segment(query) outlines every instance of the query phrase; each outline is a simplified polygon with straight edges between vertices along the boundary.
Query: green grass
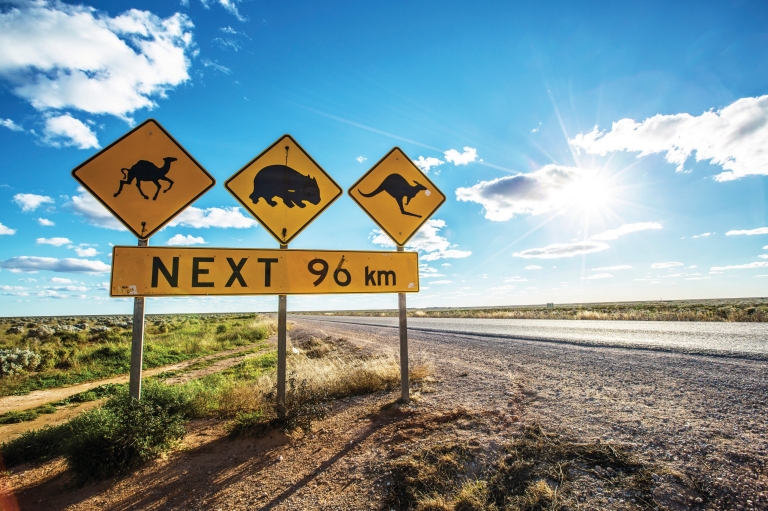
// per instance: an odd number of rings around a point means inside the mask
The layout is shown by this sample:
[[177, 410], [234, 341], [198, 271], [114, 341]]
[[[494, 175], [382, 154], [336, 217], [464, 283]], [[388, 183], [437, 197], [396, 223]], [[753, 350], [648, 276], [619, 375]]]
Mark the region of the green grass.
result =
[[42, 414], [51, 414], [68, 405], [83, 403], [100, 399], [114, 395], [126, 388], [126, 384], [104, 384], [87, 391], [76, 394], [62, 400], [57, 401], [44, 404], [38, 407], [21, 411], [10, 411], [0, 415], [0, 425], [25, 422], [34, 420]]
[[[131, 330], [116, 328], [107, 333], [65, 332], [44, 339], [30, 338], [23, 334], [6, 333], [13, 319], [7, 319], [0, 326], [0, 348], [23, 348], [33, 350], [41, 356], [42, 362], [36, 371], [0, 378], [0, 396], [25, 394], [35, 390], [61, 387], [101, 379], [129, 372]], [[144, 369], [163, 366], [251, 344], [269, 337], [275, 330], [275, 320], [261, 316], [227, 315], [205, 316], [180, 315], [149, 317], [146, 322], [145, 335]], [[51, 318], [45, 320], [48, 324], [67, 323], [60, 318]], [[74, 318], [69, 323], [78, 323], [83, 318]]]

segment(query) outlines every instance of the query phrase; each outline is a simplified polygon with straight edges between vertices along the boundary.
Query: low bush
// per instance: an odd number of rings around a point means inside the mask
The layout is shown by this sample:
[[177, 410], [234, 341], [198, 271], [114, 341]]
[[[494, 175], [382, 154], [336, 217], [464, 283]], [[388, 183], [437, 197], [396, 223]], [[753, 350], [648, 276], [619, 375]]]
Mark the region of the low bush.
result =
[[4, 349], [0, 350], [0, 377], [23, 373], [34, 369], [41, 363], [41, 357], [33, 351], [25, 349], [13, 348], [9, 349]]
[[7, 468], [26, 462], [44, 460], [61, 454], [66, 442], [70, 437], [70, 431], [69, 423], [55, 427], [47, 426], [37, 430], [27, 431], [16, 439], [0, 444], [0, 452]]
[[71, 437], [65, 446], [64, 453], [69, 465], [83, 482], [92, 479], [102, 479], [123, 474], [166, 451], [184, 436], [188, 398], [177, 388], [157, 384], [148, 386], [141, 401], [134, 400], [125, 393], [110, 399], [104, 407], [88, 411], [70, 421]]

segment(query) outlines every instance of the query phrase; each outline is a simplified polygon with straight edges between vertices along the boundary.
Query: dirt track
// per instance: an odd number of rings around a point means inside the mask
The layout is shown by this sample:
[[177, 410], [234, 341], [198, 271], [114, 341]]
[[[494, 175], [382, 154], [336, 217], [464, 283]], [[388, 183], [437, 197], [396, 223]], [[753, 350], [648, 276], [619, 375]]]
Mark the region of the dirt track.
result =
[[[768, 389], [767, 362], [642, 351], [416, 332], [411, 335], [411, 355], [435, 360], [439, 382], [410, 407], [390, 406], [397, 394], [352, 398], [336, 404], [329, 418], [319, 423], [309, 436], [273, 434], [270, 438], [227, 440], [222, 425], [210, 421], [195, 424], [185, 442], [187, 450], [160, 460], [119, 481], [63, 491], [69, 479], [61, 464], [51, 463], [15, 474], [5, 482], [17, 490], [21, 509], [363, 509], [380, 509], [389, 482], [384, 463], [391, 457], [418, 449], [430, 435], [442, 435], [490, 446], [520, 431], [522, 425], [538, 422], [549, 430], [586, 441], [614, 442], [628, 446], [639, 457], [663, 469], [652, 493], [660, 509], [768, 509], [768, 434], [766, 397]], [[397, 341], [391, 331], [359, 326], [301, 320], [296, 323], [369, 346], [395, 350]], [[583, 509], [639, 509], [639, 503], [624, 501], [599, 480], [583, 490]], [[460, 409], [467, 410], [472, 421], [455, 420], [452, 428], [441, 426]]]

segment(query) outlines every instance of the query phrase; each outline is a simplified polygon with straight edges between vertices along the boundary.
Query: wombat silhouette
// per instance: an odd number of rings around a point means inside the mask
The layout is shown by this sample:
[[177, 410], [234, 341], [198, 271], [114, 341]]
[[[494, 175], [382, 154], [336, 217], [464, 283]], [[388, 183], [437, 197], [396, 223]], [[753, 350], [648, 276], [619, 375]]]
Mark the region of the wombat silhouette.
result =
[[[172, 180], [166, 177], [167, 173], [169, 172], [171, 163], [178, 160], [174, 157], [164, 157], [164, 166], [158, 167], [148, 160], [140, 160], [129, 169], [125, 168], [120, 169], [123, 175], [118, 191], [114, 195], [116, 198], [121, 192], [125, 184], [130, 185], [136, 179], [136, 186], [143, 198], [148, 199], [142, 190], [140, 185], [142, 181], [152, 181], [157, 187], [153, 200], [155, 201], [161, 188], [160, 180], [170, 183], [167, 189], [162, 192], [165, 193], [170, 190], [174, 183]], [[128, 173], [126, 177], [126, 170]]]
[[423, 190], [427, 190], [427, 188], [414, 180], [415, 185], [410, 185], [406, 179], [399, 174], [394, 173], [387, 176], [377, 188], [372, 192], [367, 194], [358, 189], [359, 193], [364, 197], [372, 197], [382, 192], [386, 192], [396, 200], [399, 206], [401, 213], [405, 215], [421, 218], [422, 216], [417, 214], [411, 213], [404, 210], [404, 200], [406, 206], [412, 198], [413, 199], [418, 192]]
[[287, 207], [291, 208], [297, 205], [301, 208], [305, 207], [304, 201], [317, 205], [321, 200], [319, 188], [315, 179], [304, 175], [285, 165], [278, 164], [268, 166], [259, 171], [254, 178], [254, 188], [252, 193], [249, 197], [255, 205], [260, 199], [264, 199], [272, 208], [278, 204], [273, 197], [279, 197]]

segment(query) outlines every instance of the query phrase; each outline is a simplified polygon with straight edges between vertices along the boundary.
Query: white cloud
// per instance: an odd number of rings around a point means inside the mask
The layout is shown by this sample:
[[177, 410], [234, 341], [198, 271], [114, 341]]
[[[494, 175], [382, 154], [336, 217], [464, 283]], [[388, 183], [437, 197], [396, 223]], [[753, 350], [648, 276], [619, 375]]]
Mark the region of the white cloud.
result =
[[70, 286], [59, 286], [49, 287], [48, 289], [56, 291], [69, 291], [73, 292], [78, 291], [80, 292], [87, 291], [90, 289], [88, 287], [84, 286], [68, 285]]
[[189, 207], [171, 221], [168, 225], [172, 227], [178, 226], [196, 228], [208, 228], [212, 227], [221, 228], [249, 228], [258, 225], [255, 219], [244, 216], [241, 212], [239, 207], [227, 207], [221, 208], [215, 207], [202, 209], [194, 207]]
[[762, 227], [758, 228], [749, 230], [732, 230], [727, 232], [725, 236], [742, 235], [757, 235], [768, 234], [768, 227]]
[[444, 277], [445, 275], [439, 273], [439, 270], [431, 267], [424, 263], [419, 263], [419, 278], [429, 278]]
[[763, 247], [763, 250], [768, 250], [768, 245], [767, 245]]
[[454, 281], [448, 280], [435, 280], [437, 281], [432, 281], [428, 284], [432, 285], [436, 285], [449, 284], [453, 282]]
[[[451, 263], [442, 263], [441, 266], [446, 267], [450, 267], [452, 266]], [[764, 247], [767, 248], [768, 248], [768, 247]]]
[[54, 237], [52, 238], [37, 238], [36, 241], [37, 244], [46, 244], [56, 246], [58, 247], [64, 245], [73, 243], [68, 238], [62, 237]]
[[478, 156], [475, 148], [467, 147], [465, 146], [462, 153], [461, 153], [454, 149], [450, 149], [444, 152], [444, 156], [447, 161], [452, 163], [457, 166], [460, 165], [465, 165], [476, 160]]
[[684, 279], [687, 280], [694, 281], [697, 280], [704, 280], [712, 278], [708, 276], [698, 276], [696, 277], [689, 277]]
[[218, 0], [217, 4], [218, 3], [226, 10], [236, 17], [240, 21], [246, 21], [246, 18], [241, 15], [238, 10], [237, 5], [241, 0]]
[[758, 255], [758, 258], [768, 259], [768, 254], [760, 254], [762, 255]]
[[84, 248], [82, 247], [74, 247], [76, 254], [80, 257], [93, 257], [101, 253], [94, 248], [90, 247]]
[[27, 212], [34, 211], [43, 204], [52, 203], [54, 202], [51, 197], [33, 194], [22, 193], [14, 195], [13, 200], [18, 206], [20, 206], [23, 212]]
[[700, 234], [692, 236], [692, 239], [695, 239], [703, 237], [708, 237], [715, 233], [708, 232]]
[[664, 269], [681, 266], [684, 266], [684, 264], [680, 262], [664, 262], [660, 263], [653, 263], [650, 268], [659, 269]]
[[616, 271], [621, 270], [632, 269], [632, 266], [628, 265], [617, 265], [615, 266], [602, 267], [594, 268], [590, 271]]
[[536, 265], [530, 265], [523, 268], [526, 270], [539, 270], [543, 269], [543, 267]]
[[0, 235], [14, 235], [17, 231], [8, 227], [1, 223], [0, 224]]
[[359, 156], [355, 159], [360, 163], [362, 163], [367, 160], [367, 158], [361, 155], [362, 156]]
[[18, 256], [0, 262], [0, 267], [11, 271], [28, 273], [40, 271], [47, 271], [67, 273], [105, 273], [110, 271], [110, 266], [100, 261], [71, 258], [59, 259], [47, 257], [25, 256]]
[[230, 74], [231, 70], [225, 66], [221, 65], [216, 62], [209, 59], [201, 59], [200, 63], [202, 63], [204, 67], [208, 68], [209, 67], [224, 74]]
[[413, 160], [413, 163], [423, 171], [427, 174], [431, 168], [439, 166], [445, 162], [437, 158], [431, 157], [424, 158], [423, 156], [419, 156], [416, 160]]
[[100, 148], [98, 140], [94, 132], [84, 123], [68, 114], [58, 116], [50, 117], [45, 120], [43, 141], [53, 147], [74, 146], [80, 149]]
[[717, 111], [711, 110], [698, 116], [683, 113], [671, 115], [656, 115], [641, 122], [626, 118], [613, 123], [610, 132], [601, 131], [595, 126], [591, 132], [578, 134], [568, 142], [578, 150], [583, 150], [588, 153], [604, 155], [609, 152], [620, 151], [640, 152], [639, 157], [657, 153], [665, 153], [665, 160], [677, 166], [677, 171], [683, 171], [685, 163], [695, 152], [696, 161], [708, 160], [726, 170], [715, 177], [716, 181], [728, 181], [751, 175], [768, 175], [768, 153], [765, 149], [768, 139], [768, 94], [760, 97], [743, 98]]
[[761, 268], [768, 267], [768, 262], [754, 262], [745, 264], [737, 265], [732, 265], [720, 267], [712, 267], [710, 273], [714, 272], [718, 272], [737, 269], [744, 269]]
[[[433, 261], [441, 259], [458, 258], [462, 258], [469, 257], [472, 252], [459, 250], [444, 237], [439, 235], [438, 231], [447, 225], [444, 220], [437, 219], [431, 219], [426, 221], [416, 234], [407, 243], [406, 248], [422, 252], [420, 259], [423, 261]], [[396, 246], [391, 239], [378, 229], [375, 229], [369, 236], [374, 244], [390, 247]]]
[[535, 248], [513, 253], [513, 257], [528, 258], [535, 258], [550, 259], [575, 256], [590, 253], [597, 252], [611, 248], [608, 244], [602, 242], [592, 241], [579, 241], [577, 242], [552, 244], [542, 248]]
[[60, 284], [72, 284], [76, 281], [74, 281], [70, 279], [58, 277], [53, 277], [49, 279], [50, 282]]
[[73, 109], [93, 114], [108, 114], [127, 119], [135, 110], [157, 106], [153, 98], [164, 97], [167, 90], [189, 79], [189, 53], [193, 50], [191, 22], [185, 15], [177, 13], [164, 20], [148, 11], [132, 9], [116, 17], [111, 17], [91, 7], [44, 0], [19, 2], [0, 14], [0, 75], [13, 85], [13, 93], [28, 101], [38, 111]]
[[530, 173], [508, 176], [488, 181], [482, 181], [470, 187], [462, 187], [455, 190], [458, 201], [474, 202], [481, 204], [485, 210], [485, 218], [494, 221], [503, 221], [511, 219], [515, 215], [539, 215], [554, 210], [562, 209], [581, 198], [584, 191], [596, 178], [596, 171], [550, 164]]
[[507, 283], [512, 282], [527, 282], [527, 279], [519, 277], [520, 276], [513, 276], [515, 277], [510, 277], [504, 278], [503, 282]]
[[606, 273], [597, 273], [599, 274], [595, 274], [585, 277], [580, 278], [583, 280], [595, 280], [599, 279], [612, 278], [613, 276], [612, 274]]
[[187, 245], [204, 244], [206, 243], [203, 237], [196, 237], [189, 235], [176, 234], [167, 241], [166, 245], [173, 246]]
[[590, 239], [602, 241], [613, 240], [617, 239], [621, 236], [634, 232], [651, 229], [656, 230], [663, 228], [662, 224], [655, 222], [641, 222], [639, 223], [625, 224], [616, 229], [609, 230], [599, 234], [590, 237]]
[[16, 124], [13, 120], [9, 119], [4, 119], [0, 118], [0, 126], [2, 126], [11, 130], [12, 131], [24, 131], [24, 129], [20, 126]]
[[39, 225], [44, 226], [55, 226], [55, 223], [49, 219], [41, 218], [36, 219], [38, 220]]
[[81, 187], [77, 187], [78, 195], [71, 198], [71, 208], [78, 214], [84, 216], [89, 223], [96, 226], [116, 230], [126, 230], [124, 226], [100, 203]]

